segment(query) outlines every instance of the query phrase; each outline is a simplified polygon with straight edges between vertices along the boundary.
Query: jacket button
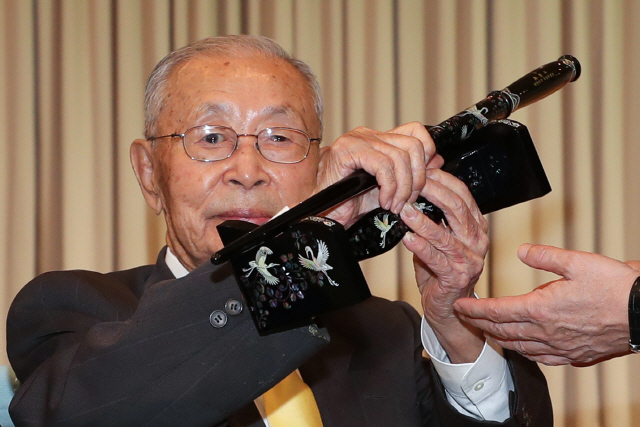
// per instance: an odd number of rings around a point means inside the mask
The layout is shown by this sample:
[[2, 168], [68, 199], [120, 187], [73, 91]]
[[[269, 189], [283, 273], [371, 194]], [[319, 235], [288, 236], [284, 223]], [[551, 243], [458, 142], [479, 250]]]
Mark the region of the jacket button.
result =
[[237, 315], [241, 313], [243, 309], [243, 306], [241, 302], [235, 299], [230, 299], [226, 302], [225, 307], [225, 309], [226, 313], [233, 316]]
[[227, 315], [224, 311], [220, 310], [216, 310], [211, 313], [210, 318], [210, 322], [213, 327], [217, 328], [221, 328], [225, 326], [227, 322]]

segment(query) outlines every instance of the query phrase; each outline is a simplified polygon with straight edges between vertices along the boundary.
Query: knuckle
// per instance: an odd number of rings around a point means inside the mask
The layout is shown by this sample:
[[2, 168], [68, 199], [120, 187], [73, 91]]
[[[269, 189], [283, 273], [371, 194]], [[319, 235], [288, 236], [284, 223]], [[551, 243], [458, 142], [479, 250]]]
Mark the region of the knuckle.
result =
[[397, 151], [397, 157], [398, 155], [400, 161], [408, 167], [410, 167], [411, 163], [411, 154], [407, 151], [401, 149]]
[[549, 315], [548, 310], [540, 305], [536, 304], [531, 304], [526, 307], [526, 315], [528, 320], [541, 326], [545, 333], [549, 333], [551, 329], [556, 329], [549, 321]]
[[535, 259], [539, 261], [544, 261], [544, 260], [549, 258], [550, 257], [549, 250], [546, 246], [537, 246], [531, 249], [535, 249], [534, 256]]
[[[501, 313], [500, 309], [494, 306], [492, 306], [487, 309], [487, 316], [494, 321], [500, 318], [501, 314]], [[496, 324], [495, 327], [496, 332], [498, 332], [502, 334], [504, 333], [504, 326], [501, 324]]]
[[[452, 200], [451, 207], [454, 211], [458, 211], [458, 212], [463, 210], [467, 207], [463, 199], [459, 197], [453, 197]], [[472, 224], [474, 223], [469, 223]]]
[[427, 157], [432, 158], [436, 153], [436, 148], [435, 144], [431, 143], [429, 143], [425, 145], [423, 143], [423, 148], [424, 152]]
[[487, 219], [482, 215], [480, 215], [478, 221], [477, 221], [479, 225], [480, 230], [482, 231], [484, 236], [487, 236], [487, 240], [488, 240], [488, 236], [487, 235], [489, 228], [489, 224]]
[[352, 130], [352, 132], [361, 133], [371, 133], [372, 131], [373, 130], [364, 126], [358, 126]]
[[439, 180], [437, 179], [443, 175], [444, 173], [441, 169], [437, 168], [430, 168], [432, 169], [427, 169], [426, 173], [427, 177], [435, 180]]
[[490, 247], [490, 240], [489, 236], [485, 233], [483, 232], [479, 237], [479, 243], [480, 251], [482, 254], [484, 259], [484, 255], [486, 255]]
[[544, 355], [546, 356], [542, 356], [528, 357], [532, 360], [536, 362], [541, 363], [547, 366], [559, 366], [567, 363], [562, 361], [564, 360], [563, 359], [558, 357], [550, 356]]
[[522, 354], [528, 354], [529, 352], [526, 343], [525, 343], [522, 341], [513, 341], [513, 344], [514, 350]]

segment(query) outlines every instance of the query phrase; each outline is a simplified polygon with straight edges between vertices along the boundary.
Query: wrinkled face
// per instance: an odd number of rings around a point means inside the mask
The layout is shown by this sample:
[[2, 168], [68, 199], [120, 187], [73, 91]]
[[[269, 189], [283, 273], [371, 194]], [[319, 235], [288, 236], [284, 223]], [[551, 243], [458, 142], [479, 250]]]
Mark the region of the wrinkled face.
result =
[[[167, 224], [167, 244], [189, 271], [201, 264], [223, 246], [216, 230], [217, 225], [229, 219], [247, 220], [259, 224], [264, 223], [285, 206], [293, 206], [311, 195], [315, 187], [318, 162], [318, 144], [313, 142], [307, 159], [295, 164], [279, 164], [268, 161], [256, 150], [254, 137], [239, 137], [237, 150], [227, 159], [209, 163], [192, 160], [185, 152], [180, 138], [156, 139], [152, 149], [154, 161], [154, 178]], [[319, 125], [312, 101], [312, 93], [297, 70], [282, 60], [257, 56], [244, 58], [218, 56], [191, 60], [174, 71], [169, 80], [169, 96], [158, 121], [157, 135], [183, 133], [191, 127], [205, 124], [231, 127], [239, 134], [256, 134], [266, 127], [288, 127], [302, 130], [312, 137], [319, 137]]]

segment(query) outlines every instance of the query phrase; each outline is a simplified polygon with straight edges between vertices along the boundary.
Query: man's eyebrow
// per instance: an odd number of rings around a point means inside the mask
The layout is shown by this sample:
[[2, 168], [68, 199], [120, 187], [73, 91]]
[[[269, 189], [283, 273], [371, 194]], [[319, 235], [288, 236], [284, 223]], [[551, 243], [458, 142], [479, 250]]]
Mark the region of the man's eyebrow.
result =
[[296, 119], [301, 121], [306, 131], [309, 127], [309, 125], [306, 121], [304, 115], [300, 114], [298, 110], [287, 105], [282, 105], [280, 106], [269, 106], [265, 107], [260, 111], [260, 115], [264, 117], [276, 117], [280, 116], [285, 117], [291, 119]]
[[[209, 115], [216, 116], [234, 117], [237, 113], [232, 105], [225, 103], [205, 103], [196, 108], [191, 116], [198, 120]], [[263, 107], [258, 113], [258, 115], [265, 118], [282, 117], [301, 120], [306, 130], [308, 127], [308, 123], [306, 123], [305, 119], [296, 109], [286, 105], [274, 105]]]
[[276, 116], [281, 115], [289, 117], [296, 117], [298, 116], [292, 108], [287, 106], [268, 106], [263, 108], [260, 112], [261, 115], [266, 116]]
[[207, 104], [200, 105], [194, 112], [195, 117], [201, 117], [206, 116], [212, 114], [225, 114], [229, 115], [232, 114], [232, 108], [228, 104], [218, 103], [205, 103]]
[[[196, 117], [200, 117], [212, 114], [220, 114], [233, 115], [233, 109], [230, 105], [223, 103], [206, 103], [199, 106], [194, 112]], [[290, 106], [266, 106], [260, 110], [259, 115], [264, 116], [277, 116], [298, 117], [298, 115]]]

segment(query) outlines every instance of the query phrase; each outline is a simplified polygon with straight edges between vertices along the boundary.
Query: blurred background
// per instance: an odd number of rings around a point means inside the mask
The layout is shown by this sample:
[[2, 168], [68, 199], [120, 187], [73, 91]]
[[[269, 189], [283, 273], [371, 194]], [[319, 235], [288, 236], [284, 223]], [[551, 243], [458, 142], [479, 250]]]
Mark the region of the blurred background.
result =
[[[12, 298], [27, 281], [44, 271], [63, 269], [87, 269], [105, 272], [153, 262], [164, 243], [164, 222], [146, 206], [129, 164], [129, 144], [143, 133], [143, 92], [146, 79], [156, 62], [175, 48], [209, 35], [250, 33], [271, 37], [314, 69], [322, 85], [326, 108], [324, 144], [359, 125], [386, 130], [406, 121], [438, 123], [530, 71], [567, 53], [576, 56], [582, 64], [582, 77], [559, 92], [511, 116], [529, 128], [554, 191], [543, 198], [490, 215], [492, 249], [478, 291], [483, 297], [526, 293], [555, 276], [528, 269], [516, 259], [516, 247], [527, 241], [601, 253], [619, 259], [640, 259], [640, 145], [635, 128], [640, 105], [640, 2], [633, 0], [237, 0], [0, 0], [0, 312], [0, 364], [7, 363], [4, 347], [4, 320]], [[543, 367], [551, 390], [557, 426], [630, 427], [640, 421], [640, 356], [629, 356], [588, 368]], [[410, 256], [403, 247], [362, 264], [374, 295], [405, 300], [420, 308]]]

